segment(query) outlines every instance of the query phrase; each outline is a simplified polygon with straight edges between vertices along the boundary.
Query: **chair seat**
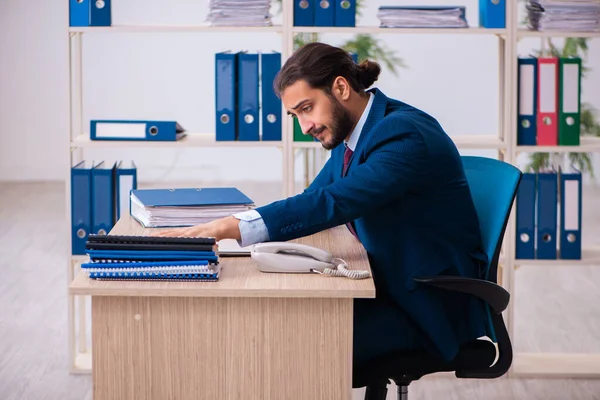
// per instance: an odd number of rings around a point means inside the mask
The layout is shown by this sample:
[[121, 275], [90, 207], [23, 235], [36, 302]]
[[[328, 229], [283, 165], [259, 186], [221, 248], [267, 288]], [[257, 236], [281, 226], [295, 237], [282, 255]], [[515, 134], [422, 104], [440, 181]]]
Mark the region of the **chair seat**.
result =
[[457, 355], [452, 361], [448, 362], [435, 357], [429, 353], [424, 351], [397, 352], [388, 354], [371, 360], [361, 365], [355, 366], [353, 373], [353, 387], [357, 388], [372, 385], [387, 384], [390, 378], [397, 383], [408, 384], [428, 374], [446, 371], [464, 371], [489, 367], [494, 361], [496, 357], [496, 349], [493, 343], [487, 340], [475, 340], [462, 346]]

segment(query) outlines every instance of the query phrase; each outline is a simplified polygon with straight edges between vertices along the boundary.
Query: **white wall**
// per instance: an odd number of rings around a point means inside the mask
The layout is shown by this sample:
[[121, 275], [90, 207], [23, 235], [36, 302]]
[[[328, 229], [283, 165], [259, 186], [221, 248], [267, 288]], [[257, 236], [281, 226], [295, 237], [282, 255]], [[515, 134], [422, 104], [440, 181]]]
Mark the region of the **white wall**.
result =
[[[214, 132], [214, 52], [226, 50], [281, 50], [278, 34], [137, 33], [131, 34], [85, 34], [83, 42], [84, 92], [84, 128], [91, 118], [156, 119], [175, 119], [191, 132]], [[68, 77], [67, 29], [68, 21], [68, 2], [2, 0], [0, 7], [0, 180], [44, 180], [65, 179], [67, 169]], [[397, 78], [385, 69], [377, 85], [387, 94], [422, 108], [438, 118], [449, 134], [496, 134], [498, 125], [498, 38], [472, 35], [380, 35], [381, 44], [396, 51], [409, 67], [400, 70]], [[140, 180], [249, 179], [272, 181], [281, 179], [281, 155], [277, 149], [195, 149], [168, 149], [86, 150], [85, 157], [89, 159], [112, 158], [134, 158], [138, 164]], [[208, 8], [208, 0], [179, 0], [167, 3], [159, 0], [113, 0], [113, 24], [196, 24], [204, 21]], [[600, 91], [591, 89], [600, 87], [600, 40], [590, 41], [589, 66], [593, 68], [584, 83], [583, 98], [600, 109]], [[377, 7], [392, 1], [369, 1], [359, 24], [377, 25]], [[458, 3], [468, 6], [467, 17], [471, 25], [478, 25], [478, 0], [464, 0]], [[519, 46], [520, 53], [525, 54], [538, 45], [540, 40], [528, 39]], [[326, 34], [322, 39], [340, 45], [349, 35]], [[437, 4], [445, 1], [419, 1], [420, 4]], [[302, 174], [299, 157], [297, 161], [298, 178]], [[393, 4], [409, 4], [409, 1], [397, 1]]]

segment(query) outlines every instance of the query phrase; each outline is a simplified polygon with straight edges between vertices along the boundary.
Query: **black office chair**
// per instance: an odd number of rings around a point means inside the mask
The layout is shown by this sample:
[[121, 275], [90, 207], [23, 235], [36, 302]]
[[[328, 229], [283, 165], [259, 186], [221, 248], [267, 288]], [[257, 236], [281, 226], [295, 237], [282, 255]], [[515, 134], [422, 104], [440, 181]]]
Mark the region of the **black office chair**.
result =
[[[507, 307], [510, 295], [506, 290], [497, 284], [497, 267], [504, 234], [509, 216], [522, 175], [521, 171], [507, 163], [489, 158], [469, 156], [463, 156], [462, 160], [473, 199], [478, 215], [484, 248], [490, 261], [484, 280], [449, 276], [421, 277], [414, 278], [419, 284], [430, 285], [440, 289], [462, 292], [476, 296], [485, 302], [490, 322], [487, 333], [490, 340], [476, 340], [461, 347], [457, 356], [450, 362], [446, 362], [423, 351], [399, 352], [386, 355], [354, 367], [353, 372], [353, 388], [366, 387], [365, 400], [385, 400], [387, 395], [387, 386], [392, 379], [398, 387], [398, 400], [408, 400], [408, 385], [428, 374], [446, 371], [454, 371], [457, 378], [496, 378], [505, 374], [512, 363], [512, 348], [509, 336], [501, 314]], [[494, 363], [497, 355], [494, 343], [498, 346], [498, 360]]]

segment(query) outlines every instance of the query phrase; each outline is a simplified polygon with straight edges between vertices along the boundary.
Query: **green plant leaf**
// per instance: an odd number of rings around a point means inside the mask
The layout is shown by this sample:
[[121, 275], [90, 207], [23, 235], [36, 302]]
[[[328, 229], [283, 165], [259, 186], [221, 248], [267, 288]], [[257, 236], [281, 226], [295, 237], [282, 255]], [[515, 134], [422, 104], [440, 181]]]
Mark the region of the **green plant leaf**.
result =
[[401, 58], [397, 56], [393, 50], [388, 49], [379, 42], [378, 40], [367, 34], [357, 34], [354, 38], [347, 41], [340, 46], [340, 47], [349, 52], [357, 54], [359, 63], [367, 59], [375, 60], [381, 63], [395, 75], [398, 75], [397, 68], [406, 68], [407, 66]]

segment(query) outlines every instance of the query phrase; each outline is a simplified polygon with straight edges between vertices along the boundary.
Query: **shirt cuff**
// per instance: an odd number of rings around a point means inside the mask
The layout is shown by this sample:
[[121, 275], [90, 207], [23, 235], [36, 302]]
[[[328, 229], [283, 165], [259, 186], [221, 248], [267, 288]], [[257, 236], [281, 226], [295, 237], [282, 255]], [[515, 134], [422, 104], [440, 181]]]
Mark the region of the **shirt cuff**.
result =
[[254, 210], [251, 210], [234, 214], [232, 215], [240, 221], [239, 226], [241, 238], [238, 242], [241, 248], [257, 243], [268, 241], [269, 239], [268, 231], [264, 221], [258, 211]]

